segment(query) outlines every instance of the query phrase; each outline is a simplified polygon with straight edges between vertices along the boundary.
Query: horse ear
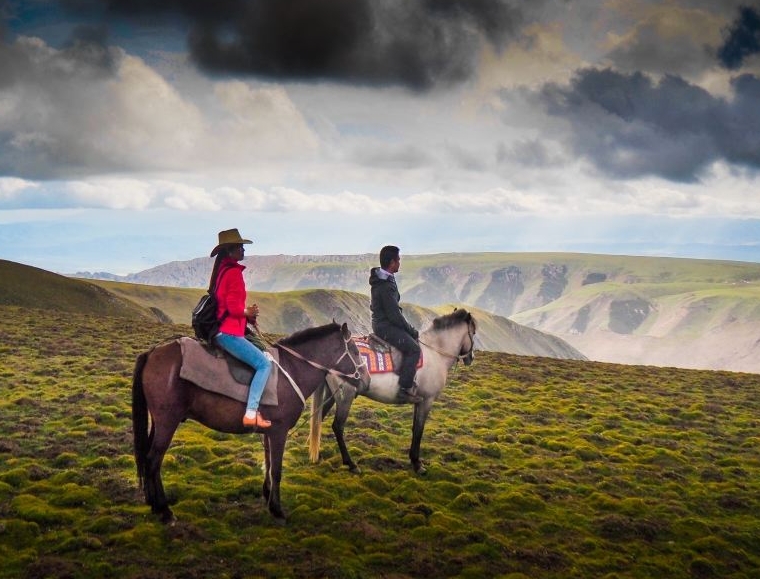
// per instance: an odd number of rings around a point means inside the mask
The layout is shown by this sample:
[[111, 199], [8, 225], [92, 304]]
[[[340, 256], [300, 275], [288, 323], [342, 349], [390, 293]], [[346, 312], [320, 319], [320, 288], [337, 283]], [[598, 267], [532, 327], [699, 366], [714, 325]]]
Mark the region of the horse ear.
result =
[[351, 336], [351, 332], [348, 327], [347, 323], [344, 322], [341, 327], [342, 334], [344, 338], [344, 339], [348, 340]]

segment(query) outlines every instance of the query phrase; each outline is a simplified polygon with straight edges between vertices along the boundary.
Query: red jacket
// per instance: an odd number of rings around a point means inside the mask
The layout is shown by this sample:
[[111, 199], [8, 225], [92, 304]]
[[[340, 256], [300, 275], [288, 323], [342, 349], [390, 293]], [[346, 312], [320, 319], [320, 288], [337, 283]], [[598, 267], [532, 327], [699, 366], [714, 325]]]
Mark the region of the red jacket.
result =
[[246, 320], [244, 311], [246, 306], [246, 289], [243, 274], [245, 267], [231, 258], [227, 257], [221, 262], [217, 279], [216, 295], [218, 302], [217, 319], [221, 318], [226, 310], [227, 315], [222, 322], [219, 331], [230, 335], [245, 336]]

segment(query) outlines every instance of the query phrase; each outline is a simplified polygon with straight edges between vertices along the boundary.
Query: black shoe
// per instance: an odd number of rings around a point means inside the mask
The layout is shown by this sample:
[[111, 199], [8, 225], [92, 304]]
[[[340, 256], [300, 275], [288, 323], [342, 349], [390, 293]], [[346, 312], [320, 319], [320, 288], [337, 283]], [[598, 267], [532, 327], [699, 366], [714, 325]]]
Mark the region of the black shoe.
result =
[[422, 397], [416, 394], [416, 387], [413, 386], [412, 388], [399, 388], [397, 395], [397, 401], [404, 403], [411, 403], [415, 404], [423, 401]]

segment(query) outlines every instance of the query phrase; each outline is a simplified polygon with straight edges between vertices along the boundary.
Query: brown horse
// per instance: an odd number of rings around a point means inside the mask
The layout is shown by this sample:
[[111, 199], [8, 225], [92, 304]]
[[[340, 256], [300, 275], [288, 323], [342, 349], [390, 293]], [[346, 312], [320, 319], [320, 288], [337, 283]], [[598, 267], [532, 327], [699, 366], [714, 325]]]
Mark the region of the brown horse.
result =
[[[160, 473], [163, 458], [180, 423], [190, 418], [220, 432], [242, 434], [255, 431], [242, 426], [245, 403], [203, 389], [179, 376], [182, 359], [180, 344], [174, 339], [138, 356], [133, 374], [132, 405], [134, 452], [139, 480], [147, 503], [162, 522], [169, 523], [175, 520], [165, 495]], [[280, 352], [280, 366], [290, 375], [300, 391], [301, 397], [281, 371], [277, 387], [278, 406], [261, 406], [262, 413], [273, 423], [271, 427], [262, 432], [264, 451], [264, 473], [263, 496], [272, 515], [280, 522], [286, 521], [280, 502], [280, 486], [283, 456], [288, 432], [297, 422], [305, 406], [305, 400], [322, 384], [329, 373], [346, 380], [353, 386], [367, 387], [370, 378], [346, 324], [333, 323], [304, 330], [279, 341], [274, 345]]]

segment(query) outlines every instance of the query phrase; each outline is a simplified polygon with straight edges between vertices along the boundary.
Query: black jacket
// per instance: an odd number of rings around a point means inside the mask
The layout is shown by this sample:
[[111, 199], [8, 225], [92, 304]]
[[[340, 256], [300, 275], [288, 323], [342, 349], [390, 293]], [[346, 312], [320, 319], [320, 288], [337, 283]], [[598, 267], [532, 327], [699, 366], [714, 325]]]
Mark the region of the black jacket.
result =
[[369, 283], [371, 287], [371, 307], [373, 332], [377, 333], [382, 326], [392, 325], [399, 328], [408, 333], [416, 340], [419, 336], [418, 331], [404, 318], [400, 304], [400, 294], [393, 277], [385, 279], [379, 275], [380, 267], [375, 267], [370, 270]]

